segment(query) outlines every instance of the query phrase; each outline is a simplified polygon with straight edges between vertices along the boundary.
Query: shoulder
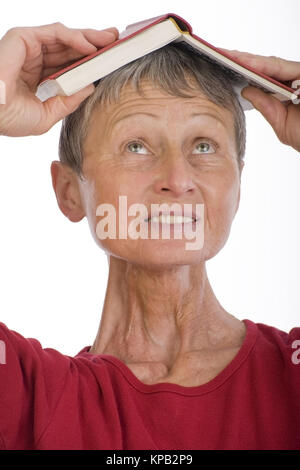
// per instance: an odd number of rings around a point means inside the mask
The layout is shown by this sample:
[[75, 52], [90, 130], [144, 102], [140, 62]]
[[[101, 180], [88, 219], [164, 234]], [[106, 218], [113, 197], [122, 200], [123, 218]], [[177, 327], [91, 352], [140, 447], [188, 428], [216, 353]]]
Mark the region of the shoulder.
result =
[[72, 359], [53, 349], [43, 347], [37, 339], [26, 338], [19, 333], [10, 329], [0, 321], [0, 434], [4, 443], [1, 447], [10, 448], [16, 448], [19, 444], [27, 448], [31, 447], [36, 436], [40, 434], [48, 422], [64, 390], [71, 371], [70, 363]]
[[300, 327], [294, 327], [288, 331], [284, 331], [277, 327], [261, 323], [255, 323], [249, 320], [246, 320], [248, 329], [249, 328], [256, 333], [255, 350], [257, 355], [259, 355], [262, 362], [269, 362], [276, 361], [276, 364], [292, 370], [300, 376]]
[[54, 349], [48, 348], [43, 348], [40, 342], [34, 338], [26, 338], [19, 333], [10, 329], [4, 324], [0, 322], [0, 394], [2, 397], [2, 401], [13, 408], [17, 404], [23, 404], [27, 401], [28, 407], [32, 406], [32, 400], [41, 399], [43, 402], [43, 409], [52, 408], [65, 388], [67, 380], [76, 374], [72, 362], [72, 358]]
[[21, 362], [23, 366], [27, 363], [27, 366], [32, 368], [39, 363], [44, 365], [45, 367], [55, 363], [57, 369], [58, 365], [69, 367], [71, 357], [65, 355], [54, 349], [48, 348], [43, 348], [40, 342], [34, 338], [26, 338], [19, 333], [8, 328], [4, 323], [0, 322], [0, 363], [5, 363], [8, 365], [7, 369], [11, 369], [17, 362]]
[[293, 343], [296, 341], [300, 341], [300, 326], [298, 327], [296, 326], [291, 329], [287, 331], [281, 330], [280, 328], [262, 323], [256, 323], [257, 328], [259, 333], [264, 339], [266, 341], [270, 342], [271, 344], [275, 344], [284, 349], [293, 347]]

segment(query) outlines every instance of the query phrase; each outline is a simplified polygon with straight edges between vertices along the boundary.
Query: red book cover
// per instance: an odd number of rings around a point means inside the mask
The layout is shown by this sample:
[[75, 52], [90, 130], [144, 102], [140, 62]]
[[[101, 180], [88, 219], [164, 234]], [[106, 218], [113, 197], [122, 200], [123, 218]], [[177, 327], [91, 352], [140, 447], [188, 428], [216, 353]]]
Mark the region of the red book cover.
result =
[[70, 65], [49, 76], [44, 78], [40, 83], [40, 84], [48, 80], [52, 80], [84, 63], [103, 53], [121, 43], [139, 34], [143, 31], [171, 17], [175, 20], [180, 29], [189, 33], [192, 37], [233, 62], [240, 65], [248, 70], [269, 81], [285, 89], [291, 93], [296, 92], [286, 84], [255, 70], [249, 66], [246, 66], [241, 62], [236, 59], [233, 59], [230, 55], [219, 49], [193, 33], [191, 25], [183, 18], [173, 13], [168, 13], [163, 15], [155, 17], [142, 21], [128, 25], [124, 31], [119, 35], [119, 39], [112, 43], [87, 56], [86, 56]]

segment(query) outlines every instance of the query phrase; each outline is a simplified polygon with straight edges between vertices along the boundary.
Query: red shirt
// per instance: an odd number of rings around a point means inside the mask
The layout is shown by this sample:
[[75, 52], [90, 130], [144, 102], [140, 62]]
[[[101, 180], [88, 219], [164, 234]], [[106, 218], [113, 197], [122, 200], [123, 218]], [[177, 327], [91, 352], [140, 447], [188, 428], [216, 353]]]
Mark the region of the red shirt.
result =
[[[228, 366], [211, 381], [200, 386], [186, 387], [175, 384], [162, 383], [150, 385], [143, 384], [121, 360], [109, 355], [95, 355], [88, 353], [89, 347], [85, 348], [74, 357], [69, 357], [49, 348], [44, 349], [36, 339], [27, 339], [0, 323], [1, 356], [0, 361], [0, 449], [93, 449], [120, 450], [124, 449], [179, 450], [208, 449], [300, 449], [300, 328], [293, 328], [288, 334], [274, 327], [247, 320], [243, 320], [248, 329], [242, 347]], [[5, 364], [3, 353], [5, 345]]]

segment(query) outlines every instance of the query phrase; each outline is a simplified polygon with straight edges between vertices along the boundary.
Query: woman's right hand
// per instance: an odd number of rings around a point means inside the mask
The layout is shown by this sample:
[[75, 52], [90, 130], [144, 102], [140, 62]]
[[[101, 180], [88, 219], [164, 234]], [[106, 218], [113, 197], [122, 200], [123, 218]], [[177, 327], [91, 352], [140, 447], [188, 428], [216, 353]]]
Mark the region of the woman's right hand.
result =
[[[86, 29], [71, 29], [60, 23], [34, 27], [19, 27], [10, 29], [0, 40], [0, 84], [1, 88], [0, 115], [0, 135], [15, 136], [39, 135], [45, 133], [57, 122], [75, 110], [83, 100], [93, 92], [95, 88], [93, 84], [70, 96], [57, 96], [42, 102], [35, 96], [37, 86], [42, 79], [66, 66], [80, 58], [92, 53], [116, 40], [119, 34], [117, 28], [109, 28], [104, 30]], [[5, 104], [1, 104], [2, 100], [5, 96]]]

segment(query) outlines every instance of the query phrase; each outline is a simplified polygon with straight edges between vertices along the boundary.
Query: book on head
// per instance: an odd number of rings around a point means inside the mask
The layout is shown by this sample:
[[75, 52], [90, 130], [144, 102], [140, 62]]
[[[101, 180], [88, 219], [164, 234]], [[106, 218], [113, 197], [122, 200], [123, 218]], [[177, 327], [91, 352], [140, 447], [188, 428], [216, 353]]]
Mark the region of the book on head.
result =
[[250, 85], [262, 88], [265, 92], [270, 93], [282, 102], [287, 103], [295, 98], [295, 91], [286, 84], [278, 81], [273, 78], [259, 72], [248, 66], [243, 65], [237, 60], [232, 58], [224, 51], [216, 47], [194, 34], [191, 25], [178, 15], [171, 13], [163, 15], [128, 25], [116, 41], [83, 58], [47, 77], [42, 80], [37, 89], [36, 96], [42, 101], [57, 95], [71, 95], [90, 84], [94, 83], [121, 67], [172, 42], [185, 42], [199, 53], [207, 60], [216, 63], [224, 68], [232, 82], [244, 110], [253, 108], [250, 102], [242, 97], [241, 91], [245, 86]]

